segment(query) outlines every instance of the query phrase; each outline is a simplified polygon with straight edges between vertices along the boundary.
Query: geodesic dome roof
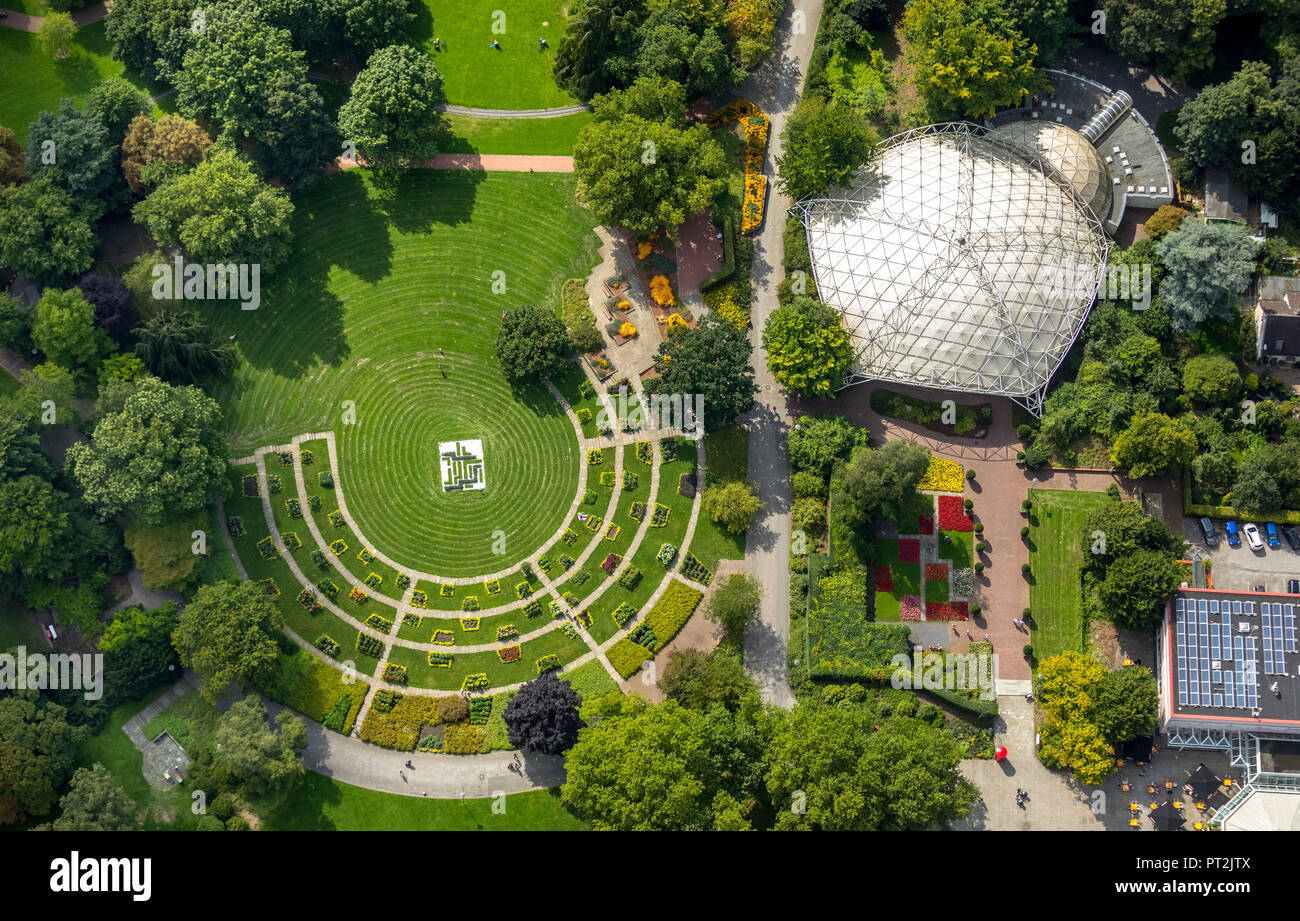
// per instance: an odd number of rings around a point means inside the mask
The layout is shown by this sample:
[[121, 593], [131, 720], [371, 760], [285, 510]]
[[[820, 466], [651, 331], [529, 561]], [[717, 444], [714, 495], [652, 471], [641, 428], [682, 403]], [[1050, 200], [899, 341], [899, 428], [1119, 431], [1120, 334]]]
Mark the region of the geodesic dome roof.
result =
[[841, 312], [856, 349], [851, 379], [892, 381], [942, 389], [1009, 396], [1037, 411], [1045, 387], [1077, 335], [1096, 296], [1109, 244], [1096, 217], [1062, 174], [1038, 152], [973, 124], [952, 123], [913, 130], [884, 141], [854, 179], [851, 191], [799, 202], [819, 296]]
[[1109, 209], [1112, 189], [1110, 179], [1099, 152], [1081, 133], [1065, 125], [1040, 119], [1008, 122], [994, 129], [1021, 146], [1038, 153], [1058, 170], [1099, 219], [1105, 217]]

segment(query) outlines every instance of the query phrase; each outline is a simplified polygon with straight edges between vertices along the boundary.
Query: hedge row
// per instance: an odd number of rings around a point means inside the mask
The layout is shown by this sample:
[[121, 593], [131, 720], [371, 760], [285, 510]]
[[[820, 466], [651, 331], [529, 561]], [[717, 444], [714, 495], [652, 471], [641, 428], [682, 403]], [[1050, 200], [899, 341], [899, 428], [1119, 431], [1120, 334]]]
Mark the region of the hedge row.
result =
[[989, 700], [972, 698], [958, 691], [952, 691], [944, 689], [918, 689], [918, 693], [927, 694], [953, 707], [977, 718], [994, 717], [998, 715], [999, 710], [996, 698]]

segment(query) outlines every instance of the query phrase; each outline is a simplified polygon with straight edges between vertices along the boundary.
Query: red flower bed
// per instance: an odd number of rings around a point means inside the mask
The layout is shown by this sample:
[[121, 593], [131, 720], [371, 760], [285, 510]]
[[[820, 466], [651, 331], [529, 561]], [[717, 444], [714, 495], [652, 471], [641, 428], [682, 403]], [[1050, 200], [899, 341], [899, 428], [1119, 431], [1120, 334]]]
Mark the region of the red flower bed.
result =
[[934, 515], [923, 515], [918, 517], [918, 533], [922, 535], [932, 535], [934, 532]]
[[948, 567], [946, 563], [934, 563], [925, 565], [925, 581], [944, 582], [948, 581]]
[[919, 540], [912, 540], [904, 539], [899, 541], [899, 556], [900, 562], [907, 563], [918, 563], [920, 558], [920, 544]]
[[964, 532], [969, 532], [973, 530], [973, 521], [965, 512], [962, 497], [952, 495], [940, 495], [938, 498], [939, 526], [941, 530], [948, 530]]
[[875, 566], [875, 591], [892, 592], [893, 588], [892, 571], [889, 566]]
[[927, 602], [925, 606], [926, 610], [926, 621], [932, 621], [969, 620], [968, 602]]

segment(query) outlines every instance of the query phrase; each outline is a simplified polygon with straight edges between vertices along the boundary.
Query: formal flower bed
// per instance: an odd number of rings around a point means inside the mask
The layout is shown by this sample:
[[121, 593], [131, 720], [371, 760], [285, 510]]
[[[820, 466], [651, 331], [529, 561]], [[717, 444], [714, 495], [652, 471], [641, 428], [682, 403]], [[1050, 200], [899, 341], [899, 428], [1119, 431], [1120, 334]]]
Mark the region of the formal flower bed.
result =
[[250, 475], [242, 477], [242, 492], [244, 497], [251, 498], [259, 496], [258, 477]]
[[670, 569], [676, 557], [679, 549], [674, 545], [670, 543], [662, 543], [656, 555], [656, 561], [662, 566]]
[[621, 527], [615, 523], [610, 523], [606, 529], [605, 536], [605, 540], [613, 541], [617, 539], [621, 531]]
[[567, 528], [561, 537], [561, 541], [566, 544], [571, 546], [577, 544], [579, 536], [572, 528]]
[[321, 593], [332, 600], [338, 597], [339, 587], [332, 581], [328, 579], [324, 579], [316, 585]]
[[580, 424], [592, 421], [593, 417], [592, 409], [583, 407], [576, 411], [576, 416]]
[[403, 612], [402, 619], [403, 625], [409, 627], [417, 629], [422, 626], [423, 616], [410, 611]]
[[332, 565], [329, 561], [327, 556], [323, 552], [318, 549], [313, 549], [310, 554], [312, 560], [321, 570], [326, 571], [332, 569]]
[[969, 607], [967, 602], [928, 602], [925, 606], [927, 620], [932, 621], [968, 620], [969, 614]]
[[447, 646], [454, 645], [455, 639], [455, 635], [453, 631], [447, 630], [435, 630], [430, 642], [434, 645]]
[[395, 579], [395, 586], [400, 591], [405, 591], [405, 589], [409, 587], [411, 580], [410, 576], [406, 573], [398, 573]]
[[881, 565], [875, 566], [875, 590], [882, 592], [893, 592], [893, 577], [892, 570], [889, 566]]
[[329, 523], [334, 527], [343, 527], [346, 525], [346, 521], [341, 510], [337, 509], [329, 513], [328, 518]]
[[427, 661], [429, 666], [437, 668], [450, 668], [454, 660], [454, 655], [431, 651], [427, 655]]
[[523, 610], [525, 617], [530, 618], [538, 616], [542, 613], [542, 608], [541, 599], [534, 598], [524, 606]]
[[651, 278], [650, 285], [650, 294], [655, 303], [662, 307], [669, 307], [675, 305], [676, 301], [669, 279], [663, 275], [656, 275]]
[[968, 596], [973, 594], [974, 586], [974, 572], [972, 568], [960, 568], [953, 571], [952, 586], [952, 590], [954, 594]]
[[656, 503], [649, 523], [649, 527], [656, 528], [665, 527], [667, 523], [670, 513], [670, 508], [660, 503]]
[[973, 519], [965, 513], [962, 497], [954, 495], [939, 495], [938, 503], [939, 526], [941, 530], [949, 530], [963, 532], [969, 532], [973, 530]]
[[332, 658], [337, 658], [340, 648], [339, 643], [327, 635], [323, 634], [316, 639], [314, 644], [316, 648]]
[[310, 465], [314, 463], [314, 453], [309, 449], [300, 449], [299, 454], [300, 461], [304, 465]]
[[479, 610], [479, 603], [476, 595], [467, 595], [461, 602], [462, 611], [474, 611]]
[[622, 561], [623, 557], [619, 554], [611, 552], [606, 557], [601, 563], [601, 567], [607, 574], [611, 574]]
[[635, 455], [638, 460], [647, 465], [653, 465], [653, 452], [652, 445], [647, 441], [638, 441], [635, 445]]
[[637, 610], [634, 606], [624, 602], [611, 612], [611, 617], [620, 628], [624, 626], [636, 614]]
[[589, 465], [598, 465], [603, 463], [603, 450], [599, 448], [588, 449], [587, 460]]
[[407, 670], [405, 666], [393, 663], [385, 663], [383, 675], [383, 680], [390, 683], [407, 684]]
[[302, 512], [301, 505], [298, 499], [294, 498], [290, 498], [285, 501], [285, 507], [288, 513], [291, 518], [298, 519], [302, 517]]
[[618, 580], [620, 585], [629, 590], [634, 590], [641, 579], [642, 573], [637, 567], [629, 565], [622, 573]]
[[557, 654], [548, 654], [535, 660], [535, 665], [538, 676], [548, 671], [560, 669], [563, 665]]
[[640, 646], [652, 651], [658, 641], [654, 631], [653, 627], [647, 623], [642, 622], [633, 629], [628, 635], [628, 639]]
[[331, 471], [323, 470], [318, 473], [318, 485], [324, 488], [334, 488], [334, 481]]
[[918, 517], [918, 533], [927, 536], [934, 534], [934, 515], [922, 515]]
[[348, 547], [347, 543], [341, 538], [330, 543], [329, 548], [337, 557], [347, 551]]
[[581, 587], [585, 582], [589, 580], [591, 575], [590, 571], [584, 567], [574, 574], [570, 582], [573, 587]]
[[635, 490], [639, 484], [639, 476], [635, 471], [623, 470], [622, 482], [624, 490]]
[[448, 583], [442, 583], [439, 587], [439, 593], [441, 597], [454, 597], [456, 590], [456, 586]]
[[743, 233], [748, 233], [758, 228], [762, 222], [767, 178], [760, 173], [749, 171], [750, 160], [747, 156], [743, 199], [741, 229]]
[[562, 596], [562, 599], [567, 606], [571, 608], [575, 606], [578, 602], [578, 598], [571, 591], [565, 591]]
[[392, 625], [391, 620], [377, 613], [372, 613], [366, 618], [365, 623], [368, 627], [385, 634], [391, 631]]
[[920, 544], [919, 540], [913, 539], [902, 539], [898, 540], [899, 561], [903, 563], [918, 563], [920, 559]]
[[515, 625], [510, 624], [498, 626], [497, 633], [497, 641], [505, 641], [519, 637], [519, 630]]
[[293, 462], [293, 451], [279, 451], [277, 455], [280, 465], [285, 467], [292, 466]]
[[481, 619], [477, 617], [461, 617], [459, 621], [461, 629], [466, 632], [473, 632], [478, 630], [481, 623]]
[[264, 560], [273, 560], [279, 557], [279, 553], [275, 546], [272, 538], [269, 536], [260, 540], [257, 544], [257, 549]]
[[961, 493], [964, 489], [965, 483], [964, 467], [960, 464], [949, 459], [930, 456], [928, 469], [916, 488], [920, 490]]
[[280, 591], [276, 583], [273, 578], [266, 578], [256, 583], [262, 587], [270, 597], [274, 598], [280, 596]]
[[232, 538], [237, 538], [241, 537], [246, 533], [241, 519], [236, 516], [229, 516], [225, 519], [228, 532]]
[[308, 505], [310, 510], [317, 511], [321, 508], [321, 500], [319, 495], [312, 494], [308, 498]]
[[358, 631], [356, 644], [359, 652], [373, 657], [377, 657], [383, 654], [384, 648], [383, 642], [376, 638]]
[[567, 571], [575, 564], [576, 560], [567, 553], [561, 553], [558, 559], [558, 562], [562, 571]]
[[498, 649], [497, 654], [502, 663], [511, 663], [519, 661], [522, 657], [522, 647], [519, 645], [515, 645]]
[[364, 584], [371, 589], [378, 589], [382, 584], [382, 576], [375, 572], [371, 572], [364, 578]]
[[922, 609], [921, 600], [919, 596], [907, 595], [900, 598], [900, 620], [905, 621], [920, 621]]
[[485, 689], [491, 685], [487, 673], [474, 673], [476, 674], [467, 675], [463, 681], [462, 686], [462, 691], [469, 691]]
[[422, 590], [415, 590], [412, 594], [410, 605], [424, 609], [427, 605], [427, 594]]
[[267, 474], [268, 492], [271, 494], [276, 494], [282, 491], [282, 481], [280, 476], [276, 474]]
[[484, 588], [488, 595], [493, 595], [497, 594], [501, 591], [500, 580], [498, 579], [494, 579], [484, 582]]
[[321, 609], [320, 603], [318, 602], [314, 593], [307, 589], [302, 589], [297, 596], [297, 601], [310, 613], [315, 613]]
[[624, 321], [619, 328], [619, 337], [625, 339], [634, 338], [638, 332], [636, 326], [630, 322]]
[[593, 489], [589, 488], [585, 490], [582, 502], [585, 504], [596, 504], [598, 497], [598, 493]]
[[592, 616], [589, 610], [584, 609], [575, 615], [575, 621], [583, 630], [590, 630], [592, 622]]
[[551, 600], [548, 605], [551, 614], [554, 619], [559, 619], [564, 617], [567, 612], [565, 606], [558, 601], [554, 600]]
[[353, 602], [359, 604], [364, 604], [368, 599], [368, 595], [359, 587], [354, 586], [350, 592], [350, 597]]
[[585, 525], [588, 530], [592, 532], [598, 532], [604, 523], [604, 519], [600, 516], [596, 515], [589, 515], [586, 520]]
[[302, 548], [302, 543], [295, 531], [281, 533], [281, 538], [287, 550], [292, 551]]
[[707, 586], [711, 582], [712, 572], [704, 566], [692, 552], [687, 551], [679, 568], [679, 572], [687, 578]]
[[602, 471], [600, 475], [599, 481], [602, 486], [613, 488], [616, 484], [617, 478], [615, 471]]
[[644, 518], [646, 510], [646, 503], [641, 501], [634, 501], [629, 509], [628, 513], [629, 517], [636, 521], [640, 522]]
[[363, 547], [357, 555], [357, 559], [367, 566], [375, 560], [375, 556], [373, 552]]
[[940, 562], [941, 563], [927, 563], [924, 568], [925, 580], [930, 581], [947, 582], [949, 569], [948, 564]]
[[531, 596], [533, 590], [530, 584], [526, 581], [521, 582], [516, 584], [514, 588], [517, 599], [522, 600]]

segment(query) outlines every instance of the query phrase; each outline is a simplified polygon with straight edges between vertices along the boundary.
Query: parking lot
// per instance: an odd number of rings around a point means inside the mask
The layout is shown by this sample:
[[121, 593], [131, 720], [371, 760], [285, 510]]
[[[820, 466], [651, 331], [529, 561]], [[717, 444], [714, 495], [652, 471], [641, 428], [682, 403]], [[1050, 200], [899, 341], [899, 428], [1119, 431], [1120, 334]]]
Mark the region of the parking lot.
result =
[[[1300, 579], [1300, 553], [1294, 552], [1283, 538], [1276, 549], [1266, 547], [1261, 551], [1252, 551], [1243, 533], [1240, 547], [1230, 547], [1227, 541], [1223, 521], [1216, 519], [1213, 523], [1219, 538], [1218, 545], [1212, 548], [1207, 547], [1197, 518], [1185, 517], [1183, 521], [1183, 535], [1191, 546], [1191, 553], [1212, 562], [1211, 572], [1213, 586], [1220, 589], [1249, 590], [1260, 584], [1269, 592], [1286, 592], [1289, 579]], [[1238, 521], [1239, 528], [1244, 525], [1245, 521]], [[1262, 524], [1261, 537], [1265, 536]]]

